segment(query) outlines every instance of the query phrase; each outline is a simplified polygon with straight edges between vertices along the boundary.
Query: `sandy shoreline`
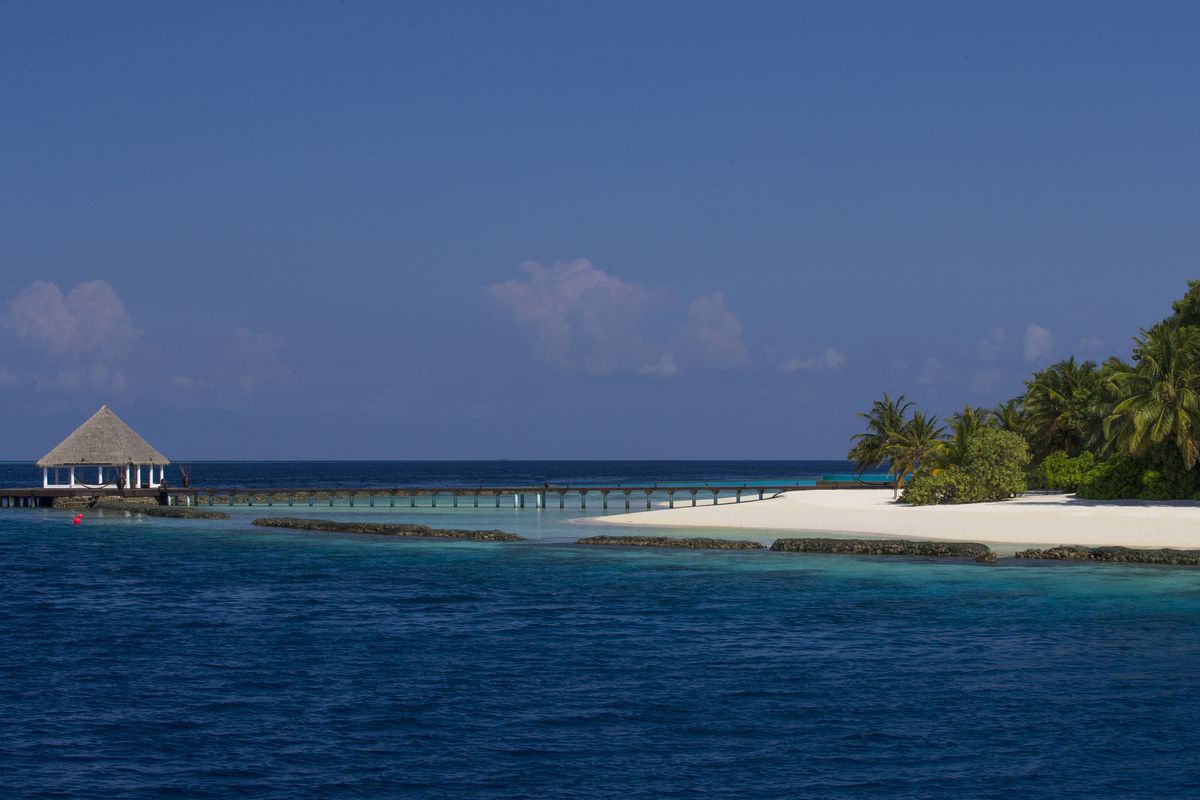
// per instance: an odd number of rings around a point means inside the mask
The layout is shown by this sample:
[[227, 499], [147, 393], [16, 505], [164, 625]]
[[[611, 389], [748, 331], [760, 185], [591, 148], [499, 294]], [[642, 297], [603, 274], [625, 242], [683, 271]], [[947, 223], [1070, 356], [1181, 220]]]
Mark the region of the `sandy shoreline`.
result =
[[1062, 495], [1031, 495], [1000, 503], [929, 507], [911, 507], [893, 504], [891, 490], [801, 490], [761, 501], [655, 510], [581, 520], [610, 525], [737, 529], [749, 536], [758, 531], [830, 533], [981, 542], [1010, 545], [1045, 545], [1072, 544], [1096, 546], [1115, 545], [1142, 548], [1200, 548], [1200, 502], [1088, 501]]

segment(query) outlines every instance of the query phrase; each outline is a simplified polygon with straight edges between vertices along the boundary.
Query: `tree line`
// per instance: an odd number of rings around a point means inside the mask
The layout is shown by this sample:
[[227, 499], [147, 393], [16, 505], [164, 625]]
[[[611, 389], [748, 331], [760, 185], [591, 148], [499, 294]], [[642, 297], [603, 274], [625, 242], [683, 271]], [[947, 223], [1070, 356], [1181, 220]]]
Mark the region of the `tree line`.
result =
[[859, 473], [885, 467], [893, 478], [897, 496], [915, 504], [995, 500], [1020, 494], [1032, 487], [1065, 490], [1087, 498], [1200, 499], [1200, 477], [1195, 467], [1200, 458], [1200, 280], [1188, 281], [1188, 293], [1172, 305], [1172, 315], [1136, 335], [1130, 361], [1112, 357], [1100, 363], [1070, 357], [1036, 372], [1024, 384], [1024, 392], [992, 408], [967, 406], [944, 421], [914, 408], [903, 395], [893, 398], [886, 394], [864, 413], [865, 431], [854, 436], [848, 456]]

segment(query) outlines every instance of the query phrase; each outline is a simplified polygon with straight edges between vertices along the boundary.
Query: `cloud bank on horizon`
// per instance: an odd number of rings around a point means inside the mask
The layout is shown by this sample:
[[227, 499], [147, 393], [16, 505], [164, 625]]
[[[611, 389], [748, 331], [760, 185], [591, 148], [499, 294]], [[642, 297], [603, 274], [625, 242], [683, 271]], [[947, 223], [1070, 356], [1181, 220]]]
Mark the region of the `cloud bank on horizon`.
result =
[[[745, 385], [778, 394], [790, 386], [818, 394], [833, 375], [857, 369], [845, 350], [832, 344], [780, 354], [777, 346], [748, 344], [754, 328], [747, 329], [720, 289], [692, 297], [668, 288], [644, 286], [582, 259], [549, 263], [523, 262], [516, 276], [482, 287], [482, 294], [524, 337], [525, 345], [544, 371], [587, 383], [621, 379], [645, 382], [647, 392], [663, 382], [710, 376], [717, 386]], [[320, 374], [297, 370], [285, 355], [288, 343], [279, 334], [234, 323], [208, 326], [200, 335], [147, 335], [109, 281], [94, 278], [64, 289], [50, 281], [36, 281], [13, 295], [0, 318], [0, 340], [7, 355], [0, 367], [0, 395], [68, 399], [74, 396], [193, 409], [208, 405], [235, 411], [302, 396], [322, 384]], [[889, 380], [911, 394], [920, 391], [957, 400], [965, 390], [979, 395], [1020, 388], [1012, 378], [1057, 356], [1054, 332], [1042, 325], [1028, 321], [1014, 337], [1002, 323], [992, 326], [968, 353], [930, 355], [914, 365], [893, 358]], [[361, 414], [386, 417], [421, 404], [421, 391], [404, 380], [364, 395]], [[1079, 346], [1096, 349], [1102, 344], [1094, 337], [1083, 337]], [[441, 378], [427, 373], [422, 380], [436, 392]], [[461, 413], [491, 415], [485, 406]], [[873, 382], [879, 379], [862, 371], [858, 378]]]
[[221, 403], [237, 405], [249, 400], [259, 387], [287, 384], [293, 380], [293, 372], [281, 355], [282, 341], [274, 334], [237, 327], [208, 330], [199, 347], [189, 347], [186, 341], [147, 337], [137, 325], [110, 282], [97, 278], [77, 284], [64, 293], [54, 281], [35, 281], [6, 303], [6, 313], [0, 319], [0, 330], [11, 338], [4, 349], [11, 363], [0, 365], [0, 389], [54, 396], [77, 394], [127, 400], [139, 397], [156, 401], [166, 398], [178, 403], [185, 396], [203, 396]]

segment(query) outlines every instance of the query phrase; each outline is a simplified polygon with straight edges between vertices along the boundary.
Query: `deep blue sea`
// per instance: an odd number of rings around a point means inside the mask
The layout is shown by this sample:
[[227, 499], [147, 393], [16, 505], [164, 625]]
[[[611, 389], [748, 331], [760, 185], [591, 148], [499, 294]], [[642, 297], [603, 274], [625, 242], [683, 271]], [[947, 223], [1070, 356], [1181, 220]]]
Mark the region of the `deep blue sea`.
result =
[[[368, 508], [294, 509], [296, 513], [507, 529], [532, 538], [516, 545], [263, 530], [248, 525], [264, 509], [238, 507], [227, 521], [168, 520], [91, 513], [76, 527], [66, 511], [0, 510], [0, 797], [229, 798], [927, 798], [1196, 797], [1200, 789], [1200, 570], [1079, 564], [984, 565], [760, 552], [682, 552], [587, 548], [570, 542], [606, 528], [572, 523], [580, 509]], [[604, 482], [789, 479], [845, 467], [795, 463], [538, 464], [501, 462], [464, 467], [436, 461], [432, 467], [365, 464], [193, 465], [193, 483], [460, 482]], [[0, 469], [28, 483], [29, 464]]]

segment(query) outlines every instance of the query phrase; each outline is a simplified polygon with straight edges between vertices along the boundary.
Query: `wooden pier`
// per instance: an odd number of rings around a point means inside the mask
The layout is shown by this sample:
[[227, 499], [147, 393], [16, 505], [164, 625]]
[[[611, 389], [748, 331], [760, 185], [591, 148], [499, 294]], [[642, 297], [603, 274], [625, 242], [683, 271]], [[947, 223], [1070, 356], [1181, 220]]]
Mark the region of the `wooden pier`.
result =
[[568, 486], [549, 484], [537, 486], [491, 486], [361, 487], [313, 487], [291, 488], [251, 487], [183, 487], [130, 489], [98, 488], [0, 488], [0, 508], [27, 508], [52, 507], [56, 498], [89, 497], [114, 498], [152, 498], [165, 505], [208, 506], [375, 506], [395, 507], [399, 505], [439, 507], [439, 500], [455, 508], [465, 501], [475, 508], [489, 504], [496, 508], [503, 507], [545, 509], [556, 504], [559, 509], [573, 508], [588, 509], [588, 500], [599, 501], [600, 510], [608, 510], [611, 503], [630, 511], [637, 504], [651, 509], [653, 498], [664, 499], [672, 509], [678, 501], [694, 506], [701, 502], [717, 504], [722, 497], [741, 503], [743, 497], [762, 499], [786, 492], [825, 489], [888, 488], [878, 483], [816, 481], [792, 485], [709, 485], [656, 485]]

